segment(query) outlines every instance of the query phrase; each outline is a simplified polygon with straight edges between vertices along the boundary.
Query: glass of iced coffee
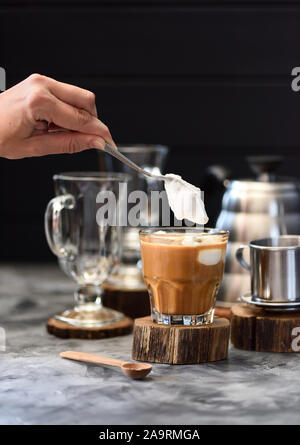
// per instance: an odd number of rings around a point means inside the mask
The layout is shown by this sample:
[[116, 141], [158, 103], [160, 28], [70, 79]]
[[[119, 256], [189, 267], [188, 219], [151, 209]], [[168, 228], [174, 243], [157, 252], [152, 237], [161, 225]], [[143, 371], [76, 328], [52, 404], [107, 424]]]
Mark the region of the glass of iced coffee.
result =
[[152, 320], [160, 324], [173, 325], [195, 325], [208, 324], [213, 322], [215, 303], [218, 290], [222, 280], [224, 269], [225, 253], [229, 234], [226, 230], [193, 228], [181, 227], [175, 228], [155, 228], [141, 230], [140, 237], [143, 271], [144, 279], [149, 293], [150, 299]]

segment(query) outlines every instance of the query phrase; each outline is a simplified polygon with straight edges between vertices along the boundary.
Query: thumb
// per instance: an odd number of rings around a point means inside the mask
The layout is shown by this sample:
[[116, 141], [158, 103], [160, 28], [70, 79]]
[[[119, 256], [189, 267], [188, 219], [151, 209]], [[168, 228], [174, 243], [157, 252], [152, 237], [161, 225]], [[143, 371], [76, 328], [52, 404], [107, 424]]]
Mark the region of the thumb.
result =
[[26, 156], [41, 156], [51, 154], [61, 154], [65, 153], [70, 154], [93, 148], [104, 149], [106, 143], [105, 140], [98, 136], [75, 132], [60, 132], [56, 133], [45, 133], [41, 135], [33, 136], [27, 140], [27, 145]]

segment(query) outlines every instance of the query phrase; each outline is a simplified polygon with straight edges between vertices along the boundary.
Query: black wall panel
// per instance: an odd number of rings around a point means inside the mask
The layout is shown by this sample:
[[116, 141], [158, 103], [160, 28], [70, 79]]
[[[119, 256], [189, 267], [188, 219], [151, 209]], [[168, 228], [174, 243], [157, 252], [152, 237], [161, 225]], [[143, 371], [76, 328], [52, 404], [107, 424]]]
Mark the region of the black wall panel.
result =
[[[120, 143], [164, 143], [171, 147], [167, 170], [176, 172], [204, 188], [209, 213], [214, 223], [223, 190], [206, 176], [207, 166], [214, 164], [227, 164], [235, 177], [251, 174], [244, 158], [247, 154], [274, 153], [285, 155], [286, 159], [280, 173], [299, 177], [300, 95], [291, 90], [291, 69], [300, 65], [300, 2], [270, 1], [163, 1], [85, 1], [73, 0], [45, 2], [44, 1], [0, 1], [0, 65], [6, 69], [9, 87], [34, 71], [85, 87], [95, 92], [100, 116], [110, 127], [115, 140]], [[44, 158], [13, 161], [0, 159], [0, 225], [1, 241], [0, 260], [49, 259], [51, 255], [46, 245], [43, 230], [43, 213], [47, 202], [53, 194], [51, 178], [53, 173], [66, 170], [94, 170], [98, 168], [97, 152], [90, 151], [71, 156], [49, 156]]]

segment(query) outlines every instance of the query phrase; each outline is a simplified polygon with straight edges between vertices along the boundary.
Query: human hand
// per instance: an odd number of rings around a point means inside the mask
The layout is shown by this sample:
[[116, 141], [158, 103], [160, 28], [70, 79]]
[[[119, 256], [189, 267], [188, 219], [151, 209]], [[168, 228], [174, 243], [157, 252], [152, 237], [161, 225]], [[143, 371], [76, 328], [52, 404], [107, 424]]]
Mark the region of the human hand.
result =
[[95, 95], [91, 92], [72, 85], [66, 84], [38, 74], [33, 74], [23, 81], [11, 88], [0, 94], [0, 156], [10, 159], [14, 159], [52, 154], [79, 152], [89, 148], [96, 148], [103, 149], [107, 141], [116, 148], [109, 130], [106, 125], [97, 118], [97, 112], [95, 102]]

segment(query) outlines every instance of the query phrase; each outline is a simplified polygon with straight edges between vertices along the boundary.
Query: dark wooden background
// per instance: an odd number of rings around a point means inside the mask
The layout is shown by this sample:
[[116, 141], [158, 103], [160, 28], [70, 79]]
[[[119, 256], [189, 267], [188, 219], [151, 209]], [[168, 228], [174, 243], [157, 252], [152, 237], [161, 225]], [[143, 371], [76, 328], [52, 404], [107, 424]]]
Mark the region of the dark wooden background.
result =
[[[244, 156], [250, 154], [281, 154], [286, 157], [280, 173], [299, 177], [300, 95], [291, 90], [291, 69], [300, 65], [300, 1], [246, 1], [242, 0], [196, 1], [139, 0], [41, 1], [0, 1], [0, 32], [1, 52], [0, 65], [6, 69], [8, 87], [20, 81], [34, 71], [90, 89], [96, 93], [100, 117], [108, 124], [117, 143], [161, 143], [169, 145], [171, 149], [167, 170], [178, 173], [195, 184], [204, 187], [207, 207], [213, 224], [220, 204], [221, 187], [213, 187], [213, 181], [207, 177], [207, 168], [213, 164], [226, 164], [235, 176], [250, 175]], [[41, 260], [53, 258], [46, 244], [43, 227], [43, 215], [47, 202], [53, 196], [52, 175], [57, 172], [69, 170], [94, 170], [98, 168], [96, 152], [92, 150], [72, 156], [49, 156], [44, 158], [13, 161], [0, 159], [0, 241], [0, 260]]]

